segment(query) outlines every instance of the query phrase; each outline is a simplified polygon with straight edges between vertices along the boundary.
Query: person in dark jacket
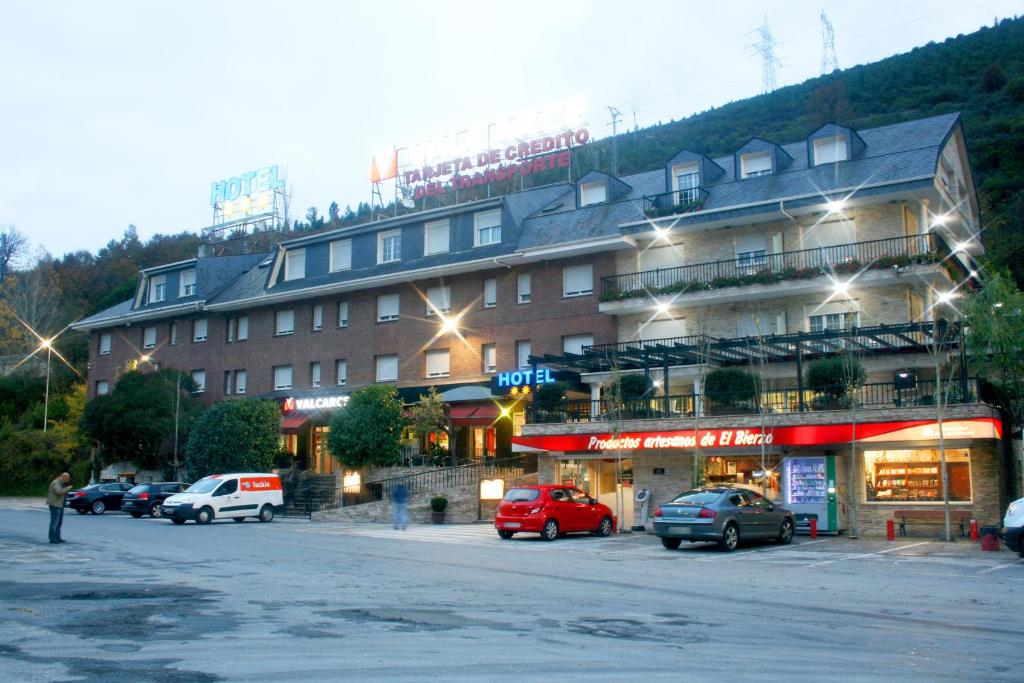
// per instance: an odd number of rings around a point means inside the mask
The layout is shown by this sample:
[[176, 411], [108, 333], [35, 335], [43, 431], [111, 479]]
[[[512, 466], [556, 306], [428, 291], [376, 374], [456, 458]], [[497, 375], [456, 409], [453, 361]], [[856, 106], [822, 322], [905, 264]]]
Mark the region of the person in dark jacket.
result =
[[404, 483], [398, 483], [394, 488], [392, 492], [393, 512], [393, 525], [394, 529], [398, 529], [405, 530], [408, 524], [408, 490]]
[[64, 511], [64, 503], [66, 495], [73, 487], [69, 485], [70, 477], [69, 472], [64, 472], [50, 483], [47, 495], [47, 502], [50, 513], [49, 540], [50, 544], [66, 542], [61, 537], [62, 526]]

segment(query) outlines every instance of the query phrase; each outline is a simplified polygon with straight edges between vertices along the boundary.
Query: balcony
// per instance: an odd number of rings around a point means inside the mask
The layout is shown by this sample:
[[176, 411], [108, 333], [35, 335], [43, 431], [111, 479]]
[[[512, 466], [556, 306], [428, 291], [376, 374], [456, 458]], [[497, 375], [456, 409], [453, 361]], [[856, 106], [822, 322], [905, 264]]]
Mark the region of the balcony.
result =
[[708, 197], [708, 191], [699, 187], [690, 187], [671, 192], [644, 196], [644, 213], [647, 218], [655, 218], [672, 215], [678, 215], [700, 211]]
[[792, 280], [808, 280], [827, 274], [855, 273], [867, 269], [879, 270], [940, 262], [946, 249], [933, 234], [891, 238], [772, 254], [755, 252], [740, 258], [602, 277], [600, 301], [613, 302], [659, 295], [668, 295], [735, 287], [772, 284]]

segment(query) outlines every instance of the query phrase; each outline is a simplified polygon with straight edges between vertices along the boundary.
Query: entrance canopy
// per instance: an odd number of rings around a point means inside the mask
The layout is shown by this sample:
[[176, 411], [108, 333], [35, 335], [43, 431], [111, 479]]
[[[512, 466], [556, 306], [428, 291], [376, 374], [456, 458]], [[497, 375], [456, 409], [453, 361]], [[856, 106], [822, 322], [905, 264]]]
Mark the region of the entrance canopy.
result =
[[453, 425], [461, 425], [490, 426], [499, 417], [500, 413], [498, 406], [489, 401], [485, 403], [467, 404], [456, 404], [451, 406], [450, 410], [450, 414]]
[[308, 414], [300, 413], [291, 413], [284, 416], [282, 420], [282, 431], [288, 433], [297, 432], [309, 421], [310, 417]]

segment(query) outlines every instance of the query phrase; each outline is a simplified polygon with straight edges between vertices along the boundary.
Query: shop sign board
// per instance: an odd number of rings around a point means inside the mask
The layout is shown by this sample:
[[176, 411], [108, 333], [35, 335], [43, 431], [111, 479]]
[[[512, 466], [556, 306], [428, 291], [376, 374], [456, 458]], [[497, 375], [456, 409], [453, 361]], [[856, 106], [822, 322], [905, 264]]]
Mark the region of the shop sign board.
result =
[[282, 412], [287, 413], [299, 411], [304, 411], [321, 410], [342, 408], [346, 406], [349, 399], [349, 395], [327, 395], [329, 396], [308, 397], [304, 398], [290, 397], [285, 398], [282, 405]]
[[[759, 428], [737, 428], [696, 430], [670, 430], [654, 432], [636, 432], [542, 436], [513, 436], [513, 450], [526, 451], [599, 452], [609, 450], [683, 449], [699, 447], [706, 448], [748, 448], [762, 445], [787, 446], [804, 446], [827, 445], [848, 442], [856, 436], [857, 441], [866, 442], [928, 440], [938, 439], [938, 426], [935, 422], [919, 420], [896, 422], [791, 426], [774, 428], [763, 433]], [[948, 439], [1002, 439], [1002, 424], [994, 418], [963, 419], [943, 422], [943, 435]]]
[[559, 381], [572, 382], [578, 381], [578, 376], [574, 373], [567, 371], [554, 371], [548, 368], [538, 367], [535, 374], [533, 368], [527, 368], [497, 373], [492, 379], [491, 393], [495, 396], [522, 393], [528, 393], [534, 391], [542, 385]]

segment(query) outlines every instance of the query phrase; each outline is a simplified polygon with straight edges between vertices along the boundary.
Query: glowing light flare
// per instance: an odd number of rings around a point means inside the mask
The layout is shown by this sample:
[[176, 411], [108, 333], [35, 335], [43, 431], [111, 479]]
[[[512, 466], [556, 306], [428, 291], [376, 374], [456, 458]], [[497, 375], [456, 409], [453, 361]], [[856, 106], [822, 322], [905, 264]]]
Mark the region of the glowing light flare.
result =
[[840, 199], [836, 200], [826, 200], [826, 207], [828, 214], [838, 214], [843, 212], [847, 208], [847, 203], [845, 199]]
[[7, 374], [9, 374], [28, 361], [38, 353], [47, 348], [50, 353], [61, 361], [73, 372], [82, 379], [86, 378], [55, 348], [54, 344], [59, 337], [70, 328], [73, 323], [69, 324], [55, 334], [50, 337], [44, 337], [39, 333], [12, 308], [5, 302], [0, 302], [5, 305], [9, 313], [29, 332], [37, 339], [40, 345], [8, 370]]

